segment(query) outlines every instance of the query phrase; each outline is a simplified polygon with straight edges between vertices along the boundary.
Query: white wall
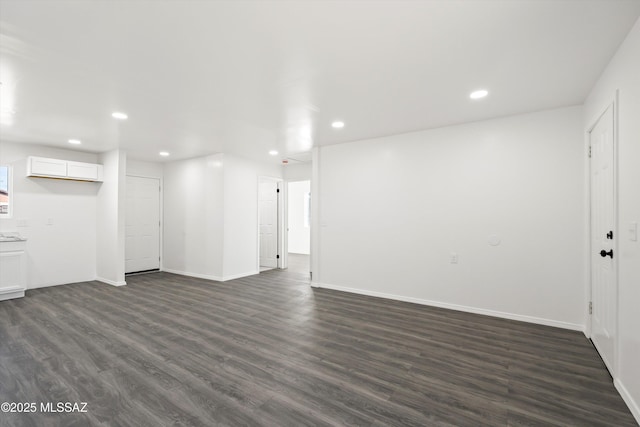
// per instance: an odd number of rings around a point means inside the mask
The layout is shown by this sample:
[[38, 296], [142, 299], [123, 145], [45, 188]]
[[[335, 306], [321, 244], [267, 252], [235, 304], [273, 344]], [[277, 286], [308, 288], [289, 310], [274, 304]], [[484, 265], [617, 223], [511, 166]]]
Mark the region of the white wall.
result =
[[[585, 284], [584, 235], [584, 154], [581, 107], [567, 108], [363, 141], [321, 147], [314, 157], [317, 173], [314, 201], [319, 200], [318, 218], [312, 219], [318, 228], [317, 238], [318, 258], [314, 260], [313, 284], [403, 299], [582, 330], [586, 320], [582, 297]], [[493, 247], [487, 242], [491, 235], [499, 236], [502, 244]], [[459, 264], [449, 264], [451, 252], [458, 253]]]
[[151, 178], [157, 178], [162, 180], [163, 176], [163, 163], [149, 162], [131, 159], [127, 159], [127, 175], [132, 176], [144, 177]]
[[619, 336], [617, 366], [614, 376], [616, 386], [640, 424], [640, 242], [630, 240], [628, 232], [629, 225], [633, 222], [640, 224], [640, 19], [625, 40], [593, 89], [585, 103], [584, 114], [584, 131], [594, 122], [597, 116], [613, 98], [616, 90], [619, 89], [618, 144], [619, 151], [618, 160], [618, 230], [617, 251], [618, 255], [619, 316], [618, 320]]
[[288, 253], [306, 254], [310, 254], [310, 227], [305, 225], [304, 216], [305, 218], [305, 205], [307, 202], [306, 196], [310, 191], [310, 181], [297, 181], [288, 183], [287, 197], [288, 199]]
[[281, 165], [262, 164], [232, 155], [218, 154], [205, 157], [166, 163], [164, 167], [164, 245], [163, 270], [171, 272], [216, 280], [226, 280], [258, 273], [257, 263], [258, 223], [257, 200], [258, 176], [282, 177]]
[[164, 164], [164, 180], [163, 203], [164, 221], [163, 270], [216, 280], [220, 280], [223, 275], [224, 169], [223, 164], [224, 156], [220, 154], [168, 163]]
[[258, 176], [264, 176], [282, 178], [282, 169], [281, 165], [264, 164], [256, 162], [238, 156], [224, 155], [224, 280], [258, 273]]
[[125, 285], [125, 220], [126, 198], [126, 153], [121, 150], [113, 150], [99, 155], [99, 163], [103, 164], [103, 181], [97, 195], [97, 219], [96, 223], [97, 233], [96, 254], [97, 258], [96, 273], [96, 279], [115, 286]]
[[285, 180], [290, 182], [295, 181], [300, 181], [311, 180], [312, 172], [312, 167], [311, 163], [303, 163], [299, 164], [289, 164], [282, 167], [282, 173]]
[[[16, 231], [28, 239], [27, 246], [28, 288], [35, 288], [70, 283], [94, 280], [96, 269], [96, 195], [101, 185], [97, 183], [31, 178], [26, 178], [26, 157], [31, 156], [38, 156], [94, 163], [98, 160], [96, 154], [49, 148], [36, 145], [0, 142], [0, 164], [9, 164], [13, 170], [13, 217], [9, 219], [0, 219], [0, 231]], [[25, 221], [27, 226], [17, 226]], [[53, 223], [47, 226], [49, 217]]]

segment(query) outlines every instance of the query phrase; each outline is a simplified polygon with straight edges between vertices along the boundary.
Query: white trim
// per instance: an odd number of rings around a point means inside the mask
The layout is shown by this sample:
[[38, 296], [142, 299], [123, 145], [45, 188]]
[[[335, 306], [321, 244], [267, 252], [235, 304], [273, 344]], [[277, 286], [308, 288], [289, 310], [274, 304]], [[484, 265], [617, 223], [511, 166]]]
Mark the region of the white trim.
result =
[[259, 271], [254, 271], [237, 274], [223, 277], [198, 273], [194, 273], [178, 270], [164, 268], [160, 271], [184, 276], [197, 278], [209, 280], [213, 281], [222, 282], [259, 274]]
[[247, 272], [228, 276], [224, 276], [221, 281], [227, 281], [237, 279], [254, 275], [259, 274], [259, 271], [250, 271], [252, 272]]
[[436, 307], [459, 311], [525, 322], [555, 327], [584, 332], [584, 325], [577, 324], [530, 316], [473, 307], [416, 298], [354, 288], [339, 286], [316, 282], [312, 282], [311, 286], [315, 288], [322, 288], [376, 297], [406, 302]]
[[193, 273], [184, 271], [165, 268], [164, 267], [161, 271], [184, 276], [197, 278], [215, 281], [219, 281], [219, 282], [223, 281], [221, 277], [219, 276], [209, 275], [205, 274]]
[[24, 291], [25, 289], [24, 287], [18, 286], [11, 286], [13, 287], [0, 288], [0, 295], [2, 294], [15, 292], [18, 291]]
[[24, 297], [26, 289], [24, 287], [16, 286], [0, 289], [0, 301]]
[[627, 405], [630, 411], [635, 418], [640, 426], [640, 405], [636, 402], [634, 400], [632, 396], [626, 388], [619, 379], [614, 379], [614, 385], [617, 390], [624, 401]]
[[95, 280], [104, 283], [109, 284], [109, 285], [118, 287], [120, 286], [124, 286], [127, 284], [126, 281], [115, 281], [104, 278], [98, 277], [96, 277]]

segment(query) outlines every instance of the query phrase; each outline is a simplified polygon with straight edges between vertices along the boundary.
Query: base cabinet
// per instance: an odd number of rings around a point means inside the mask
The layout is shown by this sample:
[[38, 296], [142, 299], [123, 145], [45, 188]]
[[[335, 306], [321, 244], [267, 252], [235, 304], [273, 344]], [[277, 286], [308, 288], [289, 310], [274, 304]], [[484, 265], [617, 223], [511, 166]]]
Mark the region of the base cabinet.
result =
[[15, 298], [19, 298], [24, 296], [26, 287], [26, 242], [22, 241], [14, 242], [0, 242], [0, 301]]

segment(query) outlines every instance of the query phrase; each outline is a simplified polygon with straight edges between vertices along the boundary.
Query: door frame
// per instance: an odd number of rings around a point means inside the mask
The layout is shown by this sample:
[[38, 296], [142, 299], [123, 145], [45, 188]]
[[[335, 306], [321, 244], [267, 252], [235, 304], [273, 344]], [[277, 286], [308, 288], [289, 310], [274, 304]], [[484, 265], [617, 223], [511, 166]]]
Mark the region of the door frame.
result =
[[[129, 177], [152, 179], [158, 180], [159, 184], [159, 218], [160, 222], [159, 229], [159, 271], [164, 271], [163, 266], [163, 262], [164, 258], [163, 254], [164, 232], [164, 218], [163, 216], [164, 212], [163, 189], [163, 177], [154, 176], [138, 174], [126, 174], [125, 179], [125, 192], [126, 190], [126, 178]], [[126, 224], [126, 210], [125, 212], [125, 226]], [[126, 194], [125, 199], [126, 201]]]
[[[285, 256], [285, 260], [288, 260], [288, 248], [289, 226], [288, 218], [289, 206], [289, 195], [288, 191], [290, 183], [299, 182], [304, 182], [309, 181], [310, 185], [310, 192], [311, 194], [312, 182], [311, 178], [304, 179], [300, 179], [286, 180], [283, 186], [285, 187], [284, 196], [284, 219], [284, 230], [283, 237], [284, 241], [283, 248], [286, 252]], [[311, 238], [312, 222], [311, 220], [309, 226], [310, 241], [309, 256], [310, 260], [313, 249], [311, 242]], [[313, 218], [312, 209], [310, 205], [310, 217]], [[311, 262], [309, 262], [309, 270], [311, 270]], [[311, 201], [311, 205], [313, 205], [313, 201]], [[313, 198], [313, 194], [311, 197]]]
[[589, 121], [585, 133], [585, 137], [587, 156], [587, 165], [586, 169], [587, 175], [587, 234], [588, 238], [587, 247], [587, 268], [588, 288], [586, 306], [587, 320], [585, 327], [585, 334], [591, 341], [592, 337], [592, 321], [593, 317], [589, 311], [589, 305], [593, 300], [592, 267], [592, 253], [594, 249], [592, 245], [593, 238], [592, 233], [592, 214], [591, 209], [592, 203], [591, 172], [591, 157], [589, 153], [591, 142], [591, 133], [610, 106], [613, 110], [613, 163], [613, 230], [614, 234], [613, 249], [615, 255], [613, 259], [613, 281], [615, 288], [615, 294], [614, 301], [615, 305], [614, 316], [615, 334], [613, 338], [613, 354], [611, 362], [611, 374], [613, 378], [617, 378], [617, 371], [619, 364], [619, 341], [618, 337], [619, 329], [619, 288], [618, 284], [619, 270], [618, 258], [619, 254], [619, 242], [618, 206], [619, 202], [618, 193], [618, 163], [619, 157], [618, 153], [619, 89], [613, 95], [605, 100], [604, 105]]
[[286, 242], [284, 238], [285, 218], [284, 201], [286, 198], [286, 190], [283, 178], [268, 176], [258, 176], [256, 190], [256, 204], [257, 202], [256, 213], [256, 271], [260, 273], [260, 205], [259, 201], [260, 195], [260, 183], [265, 181], [270, 182], [275, 182], [279, 190], [277, 198], [277, 215], [276, 224], [277, 228], [276, 232], [277, 238], [277, 255], [279, 255], [277, 262], [277, 269], [283, 269], [287, 267]]

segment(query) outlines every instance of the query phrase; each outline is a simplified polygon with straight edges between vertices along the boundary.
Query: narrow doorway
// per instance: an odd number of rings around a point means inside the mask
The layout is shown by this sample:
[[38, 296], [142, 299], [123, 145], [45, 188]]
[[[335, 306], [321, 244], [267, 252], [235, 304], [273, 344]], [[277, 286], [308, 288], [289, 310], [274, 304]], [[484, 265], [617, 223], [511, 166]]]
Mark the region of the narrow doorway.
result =
[[280, 245], [278, 224], [279, 220], [279, 206], [280, 180], [267, 177], [260, 177], [258, 185], [258, 206], [259, 228], [259, 266], [260, 272], [280, 267], [279, 266], [279, 249]]
[[288, 253], [288, 271], [309, 274], [310, 270], [310, 207], [311, 205], [310, 180], [302, 181], [289, 182], [287, 187], [288, 201], [288, 223], [287, 227], [288, 231], [287, 243]]

